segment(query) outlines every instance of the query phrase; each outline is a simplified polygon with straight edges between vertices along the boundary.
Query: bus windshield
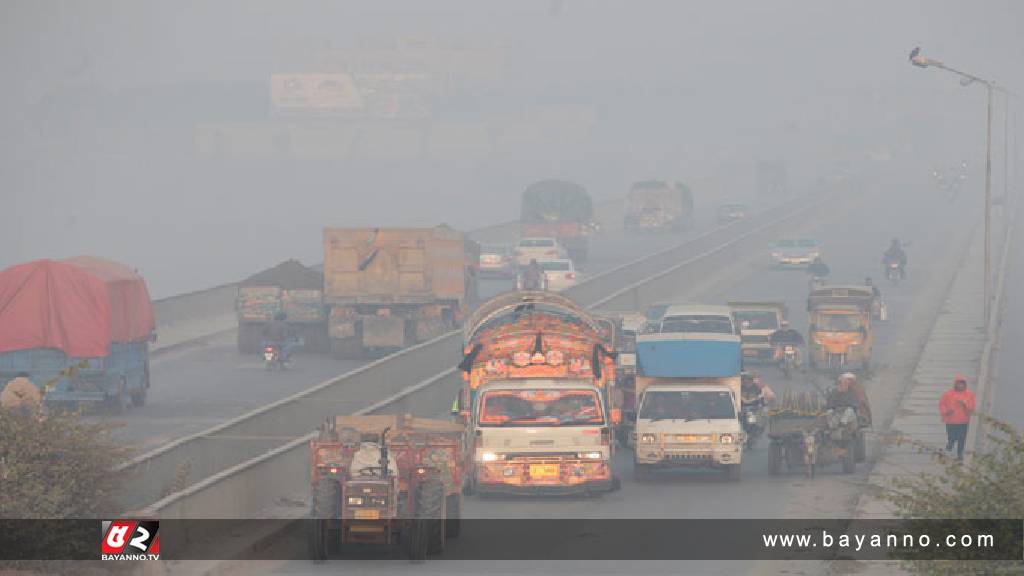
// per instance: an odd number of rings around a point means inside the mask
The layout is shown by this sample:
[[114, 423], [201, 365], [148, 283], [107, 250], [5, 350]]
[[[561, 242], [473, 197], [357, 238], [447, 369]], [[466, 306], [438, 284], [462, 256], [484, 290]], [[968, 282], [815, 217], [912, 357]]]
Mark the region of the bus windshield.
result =
[[569, 390], [530, 389], [526, 390], [493, 390], [484, 393], [481, 399], [481, 408], [478, 422], [479, 426], [523, 426], [528, 427], [578, 425], [600, 425], [604, 423], [604, 415], [597, 393], [592, 390]]

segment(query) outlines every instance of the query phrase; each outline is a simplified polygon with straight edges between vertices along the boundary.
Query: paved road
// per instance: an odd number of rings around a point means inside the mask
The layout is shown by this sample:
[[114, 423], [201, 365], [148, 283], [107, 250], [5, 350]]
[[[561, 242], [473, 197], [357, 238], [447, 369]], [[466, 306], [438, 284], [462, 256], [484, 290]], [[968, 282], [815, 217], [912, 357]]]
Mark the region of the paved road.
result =
[[[325, 355], [299, 355], [291, 368], [284, 372], [266, 372], [259, 357], [241, 355], [236, 351], [234, 332], [190, 348], [169, 352], [153, 359], [151, 366], [153, 382], [146, 407], [133, 409], [115, 420], [121, 425], [117, 433], [141, 453], [179, 437], [200, 431], [359, 367], [367, 361], [341, 361]], [[693, 230], [682, 234], [627, 236], [622, 231], [612, 230], [593, 238], [592, 255], [581, 276], [598, 273], [647, 254], [674, 245], [711, 227], [712, 206], [708, 208]], [[481, 282], [480, 296], [483, 300], [515, 287], [512, 280], [486, 279]]]
[[[880, 254], [894, 234], [913, 241], [910, 278], [897, 287], [881, 286], [893, 312], [894, 322], [878, 328], [875, 351], [876, 375], [867, 383], [879, 428], [891, 418], [896, 401], [939, 306], [956, 260], [957, 250], [967, 239], [950, 224], [963, 215], [964, 205], [932, 205], [927, 197], [911, 195], [895, 196], [880, 188], [868, 189], [863, 206], [849, 213], [835, 214], [825, 220], [797, 225], [792, 232], [811, 234], [824, 242], [826, 259], [832, 267], [834, 280], [860, 281], [867, 275], [878, 276]], [[842, 475], [837, 466], [823, 470], [812, 482], [796, 474], [773, 477], [768, 474], [767, 455], [763, 444], [745, 455], [743, 482], [723, 483], [718, 473], [707, 471], [669, 471], [639, 485], [632, 480], [630, 451], [619, 450], [613, 464], [623, 483], [622, 490], [596, 499], [467, 499], [464, 515], [477, 518], [848, 518], [868, 472], [862, 465], [854, 475]], [[714, 278], [696, 278], [678, 290], [680, 298], [718, 303], [734, 298], [787, 300], [795, 327], [806, 329], [806, 315], [803, 304], [808, 282], [802, 271], [767, 271], [767, 255], [755, 254], [742, 261], [724, 262]], [[439, 560], [414, 568], [421, 573], [441, 574], [460, 573], [603, 573], [772, 574], [780, 567], [768, 563], [734, 562], [639, 563], [451, 562]], [[346, 572], [403, 573], [410, 568], [406, 563], [356, 562], [313, 565], [307, 562], [270, 562], [246, 566], [245, 571], [264, 571], [283, 574]], [[423, 415], [442, 416], [454, 389], [454, 383], [420, 392], [395, 408]], [[776, 390], [811, 388], [810, 377], [785, 382], [774, 369], [765, 368], [763, 373]], [[452, 544], [452, 552], [480, 544], [468, 533]], [[928, 219], [920, 217], [921, 206], [928, 206]], [[873, 439], [869, 443], [869, 458], [875, 447]], [[884, 197], [886, 210], [877, 210]]]

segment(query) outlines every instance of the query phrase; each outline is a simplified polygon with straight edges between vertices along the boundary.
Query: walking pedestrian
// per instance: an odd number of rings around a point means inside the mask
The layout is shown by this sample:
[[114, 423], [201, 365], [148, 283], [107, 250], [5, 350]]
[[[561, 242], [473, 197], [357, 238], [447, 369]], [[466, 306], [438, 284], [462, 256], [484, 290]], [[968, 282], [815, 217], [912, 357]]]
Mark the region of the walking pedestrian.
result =
[[957, 449], [957, 460], [962, 461], [971, 416], [976, 408], [976, 400], [974, 392], [967, 389], [967, 378], [959, 374], [954, 378], [953, 387], [942, 395], [939, 404], [940, 414], [947, 430], [947, 451], [951, 452], [955, 445]]

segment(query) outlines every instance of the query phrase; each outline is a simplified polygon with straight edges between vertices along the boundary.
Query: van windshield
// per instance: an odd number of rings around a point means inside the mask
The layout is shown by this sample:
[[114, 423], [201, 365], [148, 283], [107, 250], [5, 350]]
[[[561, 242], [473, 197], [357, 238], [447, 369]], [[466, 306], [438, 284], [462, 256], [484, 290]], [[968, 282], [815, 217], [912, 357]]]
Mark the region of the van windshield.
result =
[[688, 315], [684, 316], [667, 316], [662, 320], [661, 333], [714, 333], [733, 334], [733, 326], [730, 317], [713, 315]]
[[642, 419], [657, 420], [692, 420], [715, 419], [736, 419], [733, 400], [730, 393], [726, 391], [685, 391], [649, 391], [644, 394], [638, 417]]
[[735, 312], [736, 319], [741, 328], [747, 330], [773, 330], [779, 327], [777, 314], [772, 311], [754, 311], [739, 311]]
[[604, 416], [598, 396], [594, 390], [565, 390], [530, 389], [526, 390], [493, 390], [484, 393], [481, 399], [481, 407], [478, 422], [479, 426], [523, 426], [528, 427], [578, 425], [600, 425], [604, 423]]

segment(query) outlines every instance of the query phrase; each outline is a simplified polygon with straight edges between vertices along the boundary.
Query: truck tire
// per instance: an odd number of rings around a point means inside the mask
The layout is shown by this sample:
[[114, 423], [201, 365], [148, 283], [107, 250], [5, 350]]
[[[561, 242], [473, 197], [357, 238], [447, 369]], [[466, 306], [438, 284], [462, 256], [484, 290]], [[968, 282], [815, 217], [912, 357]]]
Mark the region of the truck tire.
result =
[[119, 382], [118, 390], [116, 394], [108, 397], [109, 406], [112, 414], [117, 415], [122, 415], [127, 411], [130, 401], [130, 396], [127, 390], [127, 383], [125, 377], [122, 376]]
[[444, 484], [440, 479], [430, 478], [422, 483], [417, 494], [416, 521], [424, 526], [426, 532], [427, 554], [437, 554], [443, 552], [445, 546], [446, 526], [445, 502], [446, 503]]
[[458, 494], [449, 494], [446, 500], [445, 533], [446, 538], [455, 538], [460, 535], [461, 525], [461, 499]]
[[634, 469], [633, 473], [635, 481], [642, 482], [646, 481], [650, 479], [650, 474], [651, 466], [647, 464], [634, 463]]
[[314, 484], [313, 490], [311, 515], [312, 519], [310, 537], [310, 549], [311, 555], [315, 561], [324, 561], [330, 553], [332, 540], [330, 527], [332, 520], [340, 517], [340, 487], [337, 482], [327, 479], [321, 479]]
[[143, 373], [141, 389], [131, 394], [131, 404], [136, 407], [141, 407], [145, 405], [150, 385], [150, 378], [148, 362], [147, 360]]
[[842, 463], [842, 470], [844, 474], [850, 474], [854, 472], [856, 467], [856, 439], [851, 439], [846, 442], [845, 451]]
[[781, 468], [783, 459], [783, 447], [781, 443], [773, 441], [770, 445], [769, 456], [769, 470], [771, 475], [777, 475], [781, 472]]
[[735, 482], [741, 480], [741, 464], [738, 463], [736, 464], [725, 465], [724, 475], [726, 479], [731, 482]]

